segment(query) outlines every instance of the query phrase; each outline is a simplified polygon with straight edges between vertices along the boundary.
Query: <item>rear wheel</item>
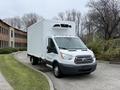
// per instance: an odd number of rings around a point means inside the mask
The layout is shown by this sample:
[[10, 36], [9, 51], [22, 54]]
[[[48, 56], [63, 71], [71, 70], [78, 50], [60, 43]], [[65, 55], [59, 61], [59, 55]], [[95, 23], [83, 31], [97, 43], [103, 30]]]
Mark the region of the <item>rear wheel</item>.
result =
[[62, 73], [61, 72], [58, 64], [54, 64], [53, 66], [53, 70], [54, 76], [58, 78], [62, 77]]
[[30, 59], [31, 64], [33, 65], [37, 65], [39, 60], [35, 57], [31, 56]]

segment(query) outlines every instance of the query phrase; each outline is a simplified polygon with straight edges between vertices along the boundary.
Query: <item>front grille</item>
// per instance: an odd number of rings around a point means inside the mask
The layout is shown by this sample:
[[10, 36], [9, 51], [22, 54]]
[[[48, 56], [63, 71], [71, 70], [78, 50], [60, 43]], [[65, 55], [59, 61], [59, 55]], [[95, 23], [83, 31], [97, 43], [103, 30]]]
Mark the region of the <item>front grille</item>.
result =
[[75, 64], [81, 64], [92, 63], [93, 61], [92, 57], [89, 55], [85, 55], [87, 56], [76, 56], [75, 61], [74, 59]]

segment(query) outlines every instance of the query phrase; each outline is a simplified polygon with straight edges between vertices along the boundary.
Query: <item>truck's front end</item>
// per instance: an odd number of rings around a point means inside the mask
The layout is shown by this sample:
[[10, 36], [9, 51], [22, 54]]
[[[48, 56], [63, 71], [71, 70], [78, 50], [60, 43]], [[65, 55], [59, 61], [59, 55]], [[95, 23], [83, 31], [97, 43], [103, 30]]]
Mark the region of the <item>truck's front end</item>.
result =
[[59, 69], [60, 69], [62, 74], [80, 74], [84, 73], [85, 74], [89, 74], [94, 71], [95, 71], [97, 65], [95, 56], [93, 52], [89, 49], [86, 46], [78, 37], [74, 36], [67, 36], [63, 37], [65, 36], [59, 37], [58, 36], [53, 38], [56, 44], [56, 46], [58, 50], [59, 59], [58, 61], [59, 65]]

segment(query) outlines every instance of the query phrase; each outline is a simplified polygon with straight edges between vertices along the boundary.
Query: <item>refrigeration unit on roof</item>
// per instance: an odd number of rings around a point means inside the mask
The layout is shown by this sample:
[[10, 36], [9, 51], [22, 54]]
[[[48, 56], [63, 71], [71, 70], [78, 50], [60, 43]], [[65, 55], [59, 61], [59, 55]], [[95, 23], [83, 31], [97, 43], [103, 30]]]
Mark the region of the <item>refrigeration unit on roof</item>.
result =
[[70, 28], [72, 28], [72, 26], [68, 24], [55, 24], [54, 26], [53, 24], [53, 29], [61, 29], [66, 30]]

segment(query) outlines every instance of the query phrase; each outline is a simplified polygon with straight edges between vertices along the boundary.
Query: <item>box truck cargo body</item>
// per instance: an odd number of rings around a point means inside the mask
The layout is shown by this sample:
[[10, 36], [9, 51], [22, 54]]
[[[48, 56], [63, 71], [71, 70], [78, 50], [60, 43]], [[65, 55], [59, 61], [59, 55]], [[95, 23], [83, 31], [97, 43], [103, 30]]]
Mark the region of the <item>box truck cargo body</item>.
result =
[[75, 29], [75, 24], [74, 22], [66, 21], [60, 21], [48, 20], [42, 19], [42, 20], [36, 23], [28, 28], [28, 45], [27, 52], [30, 57], [30, 60], [32, 64], [36, 64], [39, 62], [45, 62], [53, 67], [54, 75], [57, 77], [59, 77], [64, 74], [77, 74], [84, 73], [88, 74], [92, 72], [96, 69], [96, 65], [97, 65], [95, 57], [93, 52], [87, 48], [83, 42], [76, 36]]
[[[45, 19], [42, 20], [39, 22], [35, 24], [28, 28], [28, 53], [35, 56], [40, 57], [44, 59], [45, 59], [47, 50], [48, 42], [48, 38], [54, 36], [75, 36], [75, 30], [74, 32], [75, 28], [74, 30], [75, 26], [74, 23], [70, 22], [69, 23], [69, 24], [73, 26], [70, 28], [66, 28], [65, 30], [63, 26], [63, 28], [59, 27], [55, 27], [54, 25], [60, 24], [60, 21], [55, 21], [57, 22], [50, 20], [43, 20]], [[63, 22], [62, 20], [61, 24]], [[65, 23], [68, 24], [65, 22], [63, 23]]]

